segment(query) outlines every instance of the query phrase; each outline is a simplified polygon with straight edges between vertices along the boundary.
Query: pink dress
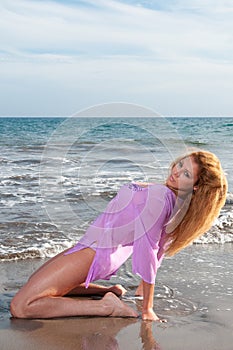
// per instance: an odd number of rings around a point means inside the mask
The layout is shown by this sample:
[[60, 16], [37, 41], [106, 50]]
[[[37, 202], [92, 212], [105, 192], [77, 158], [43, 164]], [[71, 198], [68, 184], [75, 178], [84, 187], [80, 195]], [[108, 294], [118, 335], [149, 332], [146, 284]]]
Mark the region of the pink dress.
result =
[[153, 284], [155, 282], [156, 272], [160, 265], [164, 255], [165, 237], [165, 226], [171, 216], [176, 200], [176, 196], [170, 189], [163, 185], [157, 184], [151, 184], [145, 187], [133, 183], [122, 186], [118, 193], [109, 203], [106, 209], [89, 227], [84, 235], [77, 244], [66, 253], [67, 255], [87, 247], [93, 248], [96, 252], [85, 283], [86, 289], [90, 282], [100, 279], [110, 279], [111, 275], [115, 275], [120, 266], [132, 255], [132, 269], [133, 273], [138, 274], [145, 282]]

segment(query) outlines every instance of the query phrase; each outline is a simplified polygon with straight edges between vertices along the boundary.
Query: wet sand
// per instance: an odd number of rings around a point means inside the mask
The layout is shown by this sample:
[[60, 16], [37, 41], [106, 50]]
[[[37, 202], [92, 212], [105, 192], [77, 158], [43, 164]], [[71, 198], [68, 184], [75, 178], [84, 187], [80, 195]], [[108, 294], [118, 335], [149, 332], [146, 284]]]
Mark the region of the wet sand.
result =
[[[231, 350], [233, 346], [233, 327], [232, 296], [233, 274], [232, 270], [233, 256], [233, 248], [231, 244], [223, 246], [214, 245], [208, 246], [192, 246], [175, 257], [164, 260], [157, 277], [157, 286], [155, 302], [155, 311], [161, 316], [167, 318], [168, 322], [163, 324], [142, 321], [141, 317], [137, 319], [123, 318], [76, 317], [63, 319], [39, 320], [23, 320], [10, 318], [9, 307], [10, 300], [18, 288], [25, 282], [27, 277], [41, 264], [41, 260], [28, 260], [12, 262], [0, 262], [1, 293], [0, 304], [0, 350], [17, 350], [68, 349], [102, 350], [106, 349], [135, 350], [139, 349], [150, 350], [154, 349], [167, 350], [203, 350]], [[128, 295], [123, 300], [140, 312], [142, 301], [132, 298], [134, 290], [131, 286]]]

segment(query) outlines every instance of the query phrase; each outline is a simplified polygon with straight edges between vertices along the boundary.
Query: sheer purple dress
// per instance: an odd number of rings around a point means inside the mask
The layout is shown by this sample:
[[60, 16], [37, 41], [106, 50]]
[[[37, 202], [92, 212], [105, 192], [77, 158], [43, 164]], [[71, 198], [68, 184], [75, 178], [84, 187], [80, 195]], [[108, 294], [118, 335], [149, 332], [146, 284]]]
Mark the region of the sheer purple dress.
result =
[[122, 264], [132, 255], [132, 269], [133, 273], [138, 274], [145, 282], [153, 284], [155, 281], [156, 273], [162, 261], [164, 254], [166, 231], [166, 223], [170, 220], [177, 196], [165, 185], [155, 184], [150, 184], [146, 187], [143, 187], [138, 184], [132, 183], [122, 186], [116, 196], [110, 201], [105, 210], [89, 227], [84, 235], [77, 244], [66, 252], [66, 255], [80, 250], [84, 248], [89, 247], [96, 251], [96, 253], [85, 282], [86, 289], [90, 282], [100, 279], [108, 279], [115, 274]]

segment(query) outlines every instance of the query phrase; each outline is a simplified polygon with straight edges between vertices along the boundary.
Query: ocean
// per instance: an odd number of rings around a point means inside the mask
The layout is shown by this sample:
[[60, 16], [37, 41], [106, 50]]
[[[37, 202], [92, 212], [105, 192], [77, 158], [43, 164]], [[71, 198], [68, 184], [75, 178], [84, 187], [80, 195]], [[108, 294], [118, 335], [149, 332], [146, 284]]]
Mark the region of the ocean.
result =
[[121, 185], [133, 181], [163, 182], [167, 175], [169, 163], [187, 147], [197, 147], [214, 152], [220, 158], [229, 183], [229, 191], [226, 204], [222, 210], [220, 216], [209, 232], [195, 242], [195, 244], [221, 245], [233, 242], [233, 164], [233, 118], [181, 117], [103, 117], [70, 117], [66, 118], [46, 117], [18, 117], [0, 118], [0, 192], [0, 227], [1, 231], [0, 244], [0, 261], [10, 261], [20, 259], [51, 257], [76, 243], [92, 220], [104, 209], [107, 203], [116, 193]]

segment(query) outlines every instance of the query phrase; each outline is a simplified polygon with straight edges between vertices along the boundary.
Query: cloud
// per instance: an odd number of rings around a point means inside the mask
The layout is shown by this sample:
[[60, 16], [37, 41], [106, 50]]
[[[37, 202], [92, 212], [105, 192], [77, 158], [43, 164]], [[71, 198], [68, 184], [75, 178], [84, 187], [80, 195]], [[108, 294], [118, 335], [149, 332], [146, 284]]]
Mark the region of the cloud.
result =
[[[148, 10], [116, 1], [99, 1], [98, 5], [92, 6], [93, 1], [85, 1], [86, 6], [78, 6], [79, 4], [67, 3], [69, 4], [42, 1], [4, 0], [3, 4], [0, 29], [5, 34], [1, 39], [1, 47], [8, 55], [25, 57], [25, 53], [30, 58], [35, 59], [35, 55], [41, 56], [42, 60], [47, 57], [43, 54], [54, 54], [56, 61], [57, 55], [77, 57], [84, 55], [103, 56], [115, 55], [150, 56], [156, 59], [173, 59], [182, 57], [205, 58], [219, 59], [232, 53], [231, 34], [228, 30], [233, 27], [232, 22], [216, 27], [216, 22], [207, 17], [190, 14], [185, 16], [179, 12], [174, 14], [169, 11]], [[182, 1], [176, 1], [176, 9], [182, 9]], [[221, 56], [217, 53], [221, 49]], [[170, 8], [173, 8], [170, 0]]]
[[[233, 22], [231, 17], [233, 8], [231, 1], [206, 0], [204, 4], [200, 0], [134, 1], [101, 0], [97, 1], [58, 1], [1, 0], [0, 31], [5, 34], [0, 37], [1, 48], [0, 57], [1, 62], [0, 69], [1, 74], [0, 93], [5, 96], [0, 107], [0, 113], [14, 113], [9, 101], [14, 98], [15, 113], [52, 114], [70, 113], [82, 103], [96, 103], [128, 98], [128, 103], [133, 101], [151, 106], [158, 103], [163, 113], [184, 113], [195, 114], [199, 112], [211, 113], [230, 112], [232, 105], [228, 96], [232, 90], [231, 84], [233, 72], [232, 57], [233, 49], [232, 44]], [[198, 109], [192, 102], [194, 96], [204, 102], [204, 93], [216, 101], [210, 106], [203, 102]], [[223, 95], [224, 106], [216, 98]], [[25, 96], [31, 96], [31, 104]], [[170, 101], [171, 107], [167, 106], [166, 100]]]

